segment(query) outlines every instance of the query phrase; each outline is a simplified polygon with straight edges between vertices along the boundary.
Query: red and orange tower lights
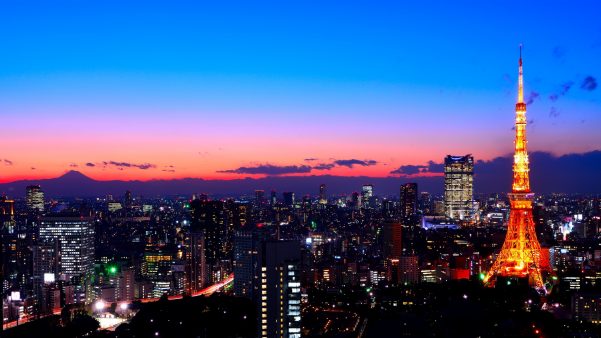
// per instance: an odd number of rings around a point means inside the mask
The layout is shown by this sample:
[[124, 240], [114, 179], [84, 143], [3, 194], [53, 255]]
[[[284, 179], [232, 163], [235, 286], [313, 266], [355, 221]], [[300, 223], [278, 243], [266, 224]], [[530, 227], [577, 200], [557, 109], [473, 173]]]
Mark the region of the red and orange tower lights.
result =
[[516, 107], [515, 134], [515, 147], [513, 167], [513, 178], [512, 191], [509, 195], [511, 209], [505, 241], [499, 254], [494, 264], [484, 279], [485, 284], [494, 285], [497, 276], [529, 278], [529, 283], [539, 289], [544, 289], [541, 273], [541, 248], [535, 233], [535, 225], [532, 214], [532, 206], [534, 195], [530, 190], [529, 173], [529, 163], [527, 150], [526, 129], [527, 122], [526, 117], [526, 105], [524, 101], [522, 59], [520, 46], [518, 100]]

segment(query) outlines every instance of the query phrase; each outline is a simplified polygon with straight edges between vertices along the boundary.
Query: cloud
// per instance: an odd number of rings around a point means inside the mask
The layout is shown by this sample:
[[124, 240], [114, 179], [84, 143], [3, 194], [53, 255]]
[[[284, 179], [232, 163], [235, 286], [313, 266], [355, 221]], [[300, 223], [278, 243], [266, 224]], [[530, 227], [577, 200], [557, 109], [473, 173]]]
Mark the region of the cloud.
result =
[[85, 164], [87, 167], [93, 167], [97, 166], [93, 163], [89, 162]]
[[319, 160], [316, 158], [305, 158], [304, 161], [311, 162]]
[[[601, 169], [601, 149], [592, 152], [577, 154], [569, 154], [557, 156], [547, 152], [530, 152], [530, 171], [531, 185], [534, 192], [586, 192], [601, 191], [601, 180], [598, 180], [598, 173]], [[475, 173], [474, 182], [476, 190], [482, 192], [505, 191], [510, 189], [512, 173], [512, 155], [498, 157], [489, 161], [477, 161], [474, 168]], [[569, 180], [565, 179], [566, 175], [571, 175]]]
[[302, 173], [307, 173], [311, 172], [312, 168], [311, 166], [303, 165], [298, 166], [296, 165], [280, 166], [267, 164], [250, 167], [240, 167], [236, 169], [231, 169], [227, 170], [217, 171], [219, 173], [251, 174], [254, 175], [280, 175]]
[[344, 166], [350, 168], [351, 168], [356, 165], [363, 166], [369, 166], [376, 165], [378, 162], [374, 160], [364, 160], [352, 159], [348, 159], [346, 160], [335, 160], [333, 163], [339, 166]]
[[11, 166], [13, 165], [13, 161], [6, 159], [0, 159], [0, 162], [4, 163], [7, 166]]
[[595, 78], [591, 76], [587, 76], [583, 81], [581, 84], [580, 88], [584, 90], [591, 91], [595, 90], [597, 86], [597, 83]]
[[176, 171], [173, 169], [164, 169], [161, 171], [166, 172], [172, 172], [172, 173]]
[[574, 83], [573, 81], [569, 81], [563, 84], [562, 83], [560, 90], [556, 93], [550, 95], [549, 98], [550, 100], [554, 102], [558, 100], [558, 99], [566, 94], [570, 89]]
[[79, 166], [79, 165], [74, 163], [70, 163], [69, 166], [70, 167], [75, 168]]
[[36, 169], [36, 167], [32, 167], [29, 169], [34, 170]]
[[549, 116], [555, 118], [559, 116], [560, 114], [560, 113], [555, 107], [551, 107], [549, 114]]
[[319, 164], [312, 167], [312, 168], [316, 170], [330, 170], [335, 167], [335, 164], [331, 163], [321, 163]]
[[404, 165], [390, 172], [392, 174], [404, 176], [408, 176], [413, 175], [425, 173], [431, 173], [438, 174], [444, 172], [444, 164], [435, 162], [431, 160], [427, 165]]
[[104, 166], [114, 166], [118, 168], [119, 170], [123, 170], [125, 168], [137, 168], [143, 170], [152, 169], [156, 168], [156, 165], [148, 163], [136, 164], [127, 162], [109, 161], [103, 161]]
[[531, 91], [527, 97], [526, 100], [526, 104], [529, 105], [530, 105], [540, 96], [538, 92], [532, 91]]

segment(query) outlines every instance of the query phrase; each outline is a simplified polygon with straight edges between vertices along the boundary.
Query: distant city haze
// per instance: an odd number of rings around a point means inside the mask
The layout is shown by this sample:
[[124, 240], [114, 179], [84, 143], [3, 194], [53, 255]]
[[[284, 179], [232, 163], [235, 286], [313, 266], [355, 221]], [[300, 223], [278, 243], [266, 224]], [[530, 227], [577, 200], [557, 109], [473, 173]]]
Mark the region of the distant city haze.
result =
[[[150, 196], [206, 193], [218, 197], [235, 196], [247, 194], [252, 196], [254, 189], [275, 190], [279, 194], [285, 191], [293, 191], [300, 194], [319, 195], [319, 184], [326, 183], [329, 195], [347, 195], [360, 190], [363, 184], [374, 184], [374, 194], [382, 196], [398, 196], [400, 184], [408, 182], [418, 182], [418, 190], [438, 194], [442, 193], [444, 186], [442, 173], [438, 170], [430, 176], [390, 177], [343, 176], [322, 175], [318, 176], [272, 176], [261, 178], [246, 178], [226, 180], [206, 180], [193, 178], [140, 181], [111, 180], [105, 181], [94, 180], [77, 171], [70, 171], [60, 177], [43, 180], [24, 180], [0, 184], [0, 191], [13, 196], [22, 196], [28, 184], [41, 184], [45, 192], [50, 196], [72, 197], [77, 196], [100, 196], [108, 194], [119, 196], [127, 190], [131, 190], [137, 195]], [[601, 166], [601, 150], [580, 155], [568, 155], [556, 157], [547, 153], [535, 152], [530, 154], [532, 175], [532, 186], [537, 194], [548, 193], [601, 193], [601, 182], [598, 178]], [[490, 161], [477, 161], [475, 166], [474, 193], [489, 193], [508, 192], [511, 188], [511, 157], [501, 157]], [[579, 173], [567, 180], [568, 171]]]

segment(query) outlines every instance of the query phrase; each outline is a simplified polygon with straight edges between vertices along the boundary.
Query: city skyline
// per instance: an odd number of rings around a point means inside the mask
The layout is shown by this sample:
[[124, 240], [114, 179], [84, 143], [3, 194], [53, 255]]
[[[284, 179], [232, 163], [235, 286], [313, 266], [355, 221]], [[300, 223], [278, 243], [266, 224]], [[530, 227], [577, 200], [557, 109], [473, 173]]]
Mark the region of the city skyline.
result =
[[[224, 180], [294, 175], [316, 175], [418, 178], [422, 176], [440, 176], [444, 156], [473, 154], [475, 161], [475, 186], [478, 180], [478, 163], [491, 166], [511, 153], [512, 102], [516, 96], [515, 56], [519, 43], [524, 43], [529, 77], [524, 86], [528, 102], [533, 170], [544, 176], [545, 172], [536, 167], [536, 153], [547, 154], [547, 162], [565, 164], [572, 156], [594, 168], [599, 168], [599, 90], [597, 86], [601, 31], [584, 1], [576, 7], [521, 5], [523, 13], [532, 19], [513, 26], [513, 6], [472, 7], [464, 3], [438, 6], [427, 11], [385, 3], [367, 8], [352, 3], [346, 6], [238, 6], [228, 12], [228, 21], [210, 17], [224, 9], [187, 4], [164, 9], [148, 4], [140, 13], [136, 5], [120, 6], [115, 3], [61, 7], [41, 3], [33, 9], [11, 4], [0, 21], [14, 33], [7, 37], [9, 53], [0, 56], [0, 110], [7, 113], [3, 120], [10, 125], [0, 157], [0, 182], [56, 177], [75, 169], [96, 180], [139, 180], [197, 178]], [[475, 14], [485, 10], [497, 12], [495, 18]]]

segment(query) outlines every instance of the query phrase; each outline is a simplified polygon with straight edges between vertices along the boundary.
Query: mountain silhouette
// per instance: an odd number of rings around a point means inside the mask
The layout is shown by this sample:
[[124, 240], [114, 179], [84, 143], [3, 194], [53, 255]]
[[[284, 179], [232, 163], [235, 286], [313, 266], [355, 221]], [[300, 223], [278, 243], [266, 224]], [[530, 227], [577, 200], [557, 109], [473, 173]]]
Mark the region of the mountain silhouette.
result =
[[[381, 196], [398, 196], [400, 184], [411, 182], [417, 182], [419, 192], [427, 191], [433, 194], [441, 194], [444, 188], [444, 180], [443, 176], [425, 177], [383, 177], [315, 175], [309, 176], [270, 176], [262, 178], [245, 178], [229, 180], [206, 180], [198, 178], [187, 178], [167, 180], [135, 181], [122, 181], [118, 180], [104, 181], [95, 180], [77, 171], [72, 170], [56, 178], [37, 180], [24, 180], [0, 184], [0, 192], [12, 197], [24, 197], [26, 185], [40, 184], [47, 197], [96, 197], [110, 194], [116, 197], [121, 196], [128, 190], [132, 191], [135, 195], [148, 197], [182, 195], [187, 196], [196, 193], [205, 193], [217, 197], [252, 195], [255, 189], [262, 189], [266, 191], [276, 190], [280, 197], [283, 191], [295, 192], [298, 199], [307, 194], [314, 196], [318, 194], [320, 184], [327, 184], [327, 195], [349, 195], [355, 191], [360, 191], [363, 184], [374, 184], [374, 194]], [[536, 194], [556, 192], [567, 193], [601, 193], [601, 180], [598, 175], [601, 170], [601, 151], [597, 150], [586, 153], [562, 155], [558, 157], [546, 152], [534, 152], [530, 154], [531, 172], [531, 187]], [[511, 188], [512, 171], [512, 156], [503, 156], [487, 161], [475, 161], [474, 193], [484, 193], [506, 192]]]

